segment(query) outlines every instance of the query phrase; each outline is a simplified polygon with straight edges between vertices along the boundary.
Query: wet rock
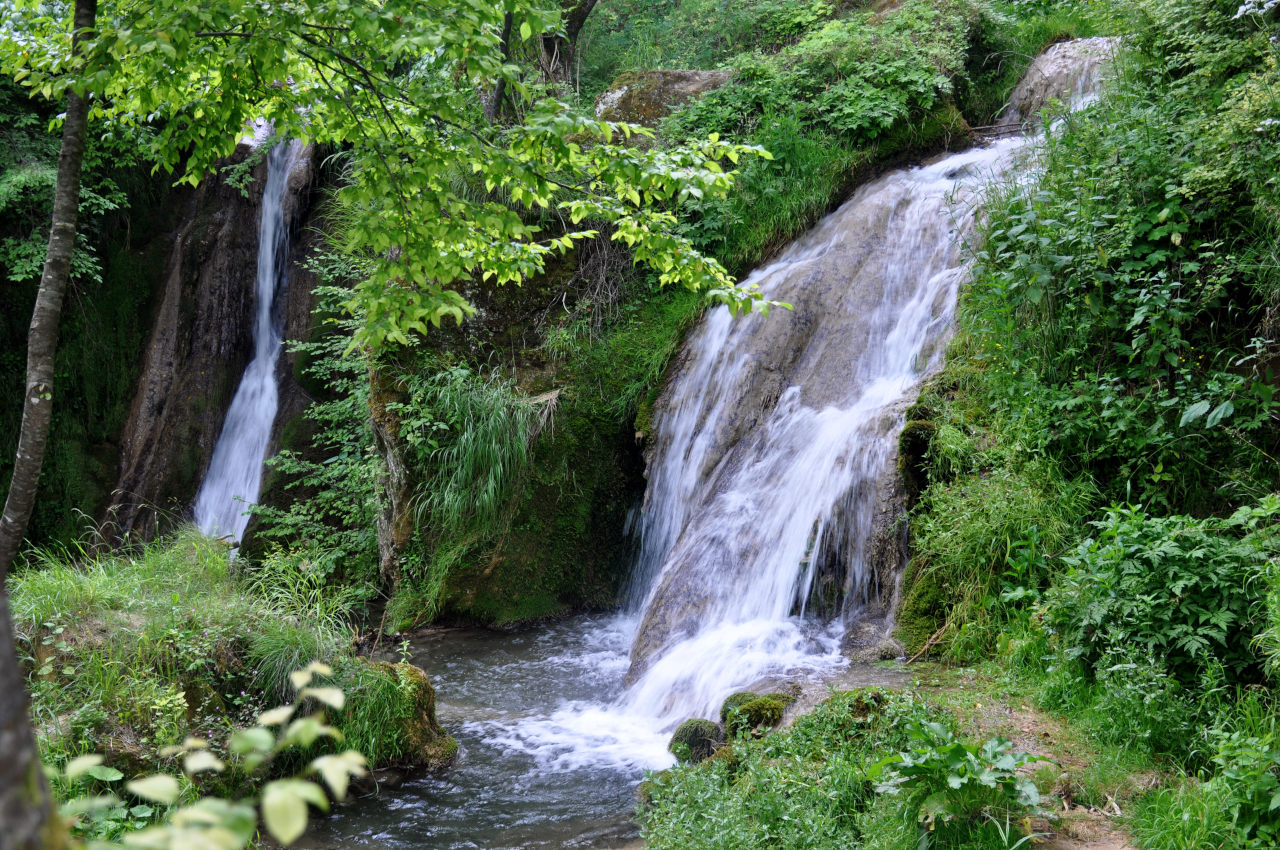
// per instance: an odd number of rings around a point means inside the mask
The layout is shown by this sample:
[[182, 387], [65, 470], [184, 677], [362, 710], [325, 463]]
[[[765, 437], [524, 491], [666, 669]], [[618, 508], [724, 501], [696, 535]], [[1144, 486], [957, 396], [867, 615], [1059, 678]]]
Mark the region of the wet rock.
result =
[[596, 117], [604, 120], [625, 122], [653, 127], [677, 107], [691, 99], [723, 86], [732, 79], [734, 72], [730, 70], [712, 71], [690, 70], [650, 70], [630, 72], [620, 75], [609, 88], [598, 97], [595, 106]]
[[1113, 65], [1119, 42], [1117, 38], [1097, 37], [1062, 42], [1048, 49], [1037, 58], [1013, 92], [1006, 110], [999, 123], [1001, 130], [1013, 131], [1038, 123], [1041, 111], [1054, 101], [1067, 105], [1081, 101], [1088, 92], [1096, 91], [1100, 80]]

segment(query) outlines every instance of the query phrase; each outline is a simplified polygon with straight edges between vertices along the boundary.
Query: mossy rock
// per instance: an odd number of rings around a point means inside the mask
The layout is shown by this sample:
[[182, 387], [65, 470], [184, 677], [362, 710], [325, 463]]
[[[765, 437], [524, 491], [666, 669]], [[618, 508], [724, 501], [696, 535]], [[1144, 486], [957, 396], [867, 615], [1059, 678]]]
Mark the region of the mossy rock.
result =
[[745, 705], [758, 699], [761, 695], [748, 691], [734, 693], [727, 697], [722, 704], [720, 711], [720, 720], [722, 724], [727, 724], [731, 713], [741, 708]]
[[735, 72], [731, 70], [647, 70], [622, 73], [597, 100], [595, 108], [597, 117], [611, 121], [620, 121], [654, 127], [679, 105], [725, 85], [731, 80]]
[[903, 577], [903, 594], [894, 635], [903, 645], [908, 655], [914, 655], [921, 650], [946, 619], [949, 609], [949, 601], [945, 586], [936, 571], [928, 569], [927, 563], [918, 558], [912, 558]]
[[685, 721], [674, 731], [667, 748], [682, 761], [697, 763], [709, 758], [715, 751], [716, 747], [724, 740], [723, 731], [717, 723], [704, 719], [694, 718]]
[[[356, 663], [367, 668], [365, 676], [393, 683], [398, 696], [396, 711], [379, 712], [378, 719], [382, 726], [378, 731], [385, 751], [370, 760], [377, 766], [441, 768], [452, 762], [458, 750], [458, 744], [440, 725], [437, 720], [435, 691], [424, 671], [413, 664], [380, 662], [357, 657]], [[361, 699], [374, 700], [375, 689], [358, 687], [350, 693], [345, 718], [337, 724], [344, 732], [357, 721], [352, 713], [361, 711]], [[370, 704], [364, 709], [373, 710], [378, 707]], [[357, 682], [364, 678], [357, 673]]]
[[780, 724], [787, 706], [791, 700], [786, 695], [776, 694], [767, 694], [746, 702], [735, 708], [726, 722], [726, 729], [731, 736], [746, 732], [755, 732], [774, 728]]
[[730, 777], [736, 776], [740, 765], [740, 760], [731, 743], [724, 743], [716, 748], [712, 755], [700, 763], [700, 768], [709, 769], [717, 765], [723, 765]]
[[899, 436], [897, 468], [905, 488], [909, 504], [913, 504], [928, 485], [928, 457], [931, 445], [937, 433], [937, 426], [931, 421], [924, 419], [915, 419], [907, 422]]

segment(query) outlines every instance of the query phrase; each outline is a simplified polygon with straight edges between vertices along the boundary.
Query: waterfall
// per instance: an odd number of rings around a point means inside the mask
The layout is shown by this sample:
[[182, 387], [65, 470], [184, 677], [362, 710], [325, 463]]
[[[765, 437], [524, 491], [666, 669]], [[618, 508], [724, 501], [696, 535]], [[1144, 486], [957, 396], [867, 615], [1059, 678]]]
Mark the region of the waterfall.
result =
[[[943, 158], [923, 167], [894, 172], [866, 185], [775, 261], [748, 277], [770, 299], [790, 303], [795, 308], [736, 320], [723, 310], [711, 312], [685, 342], [683, 359], [656, 407], [648, 485], [638, 523], [640, 549], [631, 605], [640, 611], [625, 702], [630, 710], [675, 721], [691, 716], [714, 717], [719, 703], [730, 691], [773, 677], [818, 671], [845, 663], [841, 648], [845, 625], [882, 598], [880, 574], [898, 566], [872, 564], [869, 554], [876, 505], [894, 481], [897, 438], [922, 379], [938, 367], [950, 330], [958, 288], [969, 272], [962, 244], [973, 235], [982, 189], [1014, 166], [1027, 141], [1019, 136]], [[1010, 113], [1024, 120], [1049, 96], [1077, 105], [1090, 100], [1115, 43], [1099, 39], [1056, 46], [1035, 63]], [[807, 610], [816, 575], [841, 577], [844, 614], [824, 624]]]
[[255, 291], [254, 356], [246, 368], [229, 409], [195, 503], [195, 522], [202, 531], [239, 542], [248, 523], [247, 507], [258, 500], [263, 465], [278, 404], [278, 390], [275, 373], [282, 345], [282, 328], [275, 301], [286, 287], [289, 236], [284, 207], [289, 175], [303, 146], [296, 142], [280, 142], [269, 151], [259, 227]]
[[[716, 718], [723, 699], [735, 690], [773, 688], [789, 681], [819, 682], [845, 664], [850, 635], [888, 627], [900, 563], [876, 564], [880, 543], [902, 515], [891, 510], [898, 436], [922, 380], [939, 367], [950, 334], [958, 290], [970, 272], [963, 244], [975, 234], [983, 193], [992, 180], [1025, 179], [1034, 167], [1034, 142], [1013, 136], [870, 181], [774, 261], [748, 277], [771, 299], [791, 303], [795, 309], [733, 319], [725, 309], [710, 311], [688, 337], [655, 408], [645, 498], [632, 520], [640, 550], [624, 612], [592, 633], [554, 666], [583, 665], [598, 679], [625, 685], [616, 698], [602, 703], [581, 692], [568, 695], [556, 710], [472, 720], [463, 729], [533, 761], [540, 776], [612, 766], [628, 769], [668, 767], [670, 730], [689, 717]], [[1091, 100], [1114, 41], [1090, 40], [1054, 46], [1028, 72], [1049, 81], [1026, 95], [1077, 104]], [[815, 611], [815, 584], [839, 581], [842, 610]], [[1013, 115], [1033, 116], [1036, 108], [1019, 96], [1010, 106]]]

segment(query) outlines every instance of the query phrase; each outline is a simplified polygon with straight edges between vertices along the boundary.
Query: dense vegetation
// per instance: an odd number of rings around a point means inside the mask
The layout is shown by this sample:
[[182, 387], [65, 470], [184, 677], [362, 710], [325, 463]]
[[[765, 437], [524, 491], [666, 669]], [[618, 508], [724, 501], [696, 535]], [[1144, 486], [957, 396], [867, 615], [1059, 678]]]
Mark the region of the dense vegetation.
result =
[[[772, 157], [743, 159], [732, 195], [669, 194], [662, 210], [681, 214], [676, 235], [735, 274], [745, 272], [813, 223], [860, 180], [890, 164], [969, 142], [995, 115], [1032, 56], [1058, 39], [1105, 32], [1127, 36], [1117, 75], [1101, 104], [1067, 118], [1045, 143], [1035, 180], [994, 188], [947, 362], [909, 413], [912, 548], [897, 634], [910, 653], [978, 667], [1001, 688], [1069, 720], [1101, 767], [1077, 794], [1099, 802], [1115, 791], [1112, 772], [1155, 772], [1159, 788], [1127, 788], [1128, 828], [1146, 848], [1271, 847], [1279, 833], [1280, 741], [1273, 690], [1280, 639], [1276, 365], [1280, 270], [1280, 79], [1276, 3], [1211, 0], [1128, 0], [1080, 5], [1047, 1], [911, 0], [886, 9], [855, 1], [603, 2], [582, 31], [570, 80], [544, 81], [536, 96], [567, 96], [579, 121], [618, 73], [668, 67], [733, 69], [729, 83], [672, 111], [646, 145], [657, 155], [716, 133], [727, 145], [760, 146]], [[705, 302], [696, 293], [667, 289], [622, 246], [602, 239], [577, 246], [517, 290], [465, 289], [480, 314], [463, 326], [368, 347], [369, 308], [351, 301], [376, 264], [354, 207], [368, 196], [336, 191], [325, 207], [326, 244], [309, 262], [323, 282], [312, 338], [298, 343], [299, 380], [316, 402], [287, 427], [244, 557], [229, 566], [222, 547], [186, 534], [109, 558], [90, 546], [33, 550], [9, 588], [46, 757], [56, 763], [93, 751], [134, 772], [163, 764], [160, 749], [246, 721], [287, 696], [288, 673], [323, 658], [352, 701], [335, 723], [374, 763], [447, 760], [449, 742], [407, 722], [428, 698], [409, 668], [369, 664], [354, 655], [361, 629], [395, 632], [435, 619], [508, 625], [614, 602], [627, 548], [623, 520], [641, 485], [639, 449], [668, 361]], [[708, 759], [649, 778], [640, 812], [649, 847], [1012, 847], [1057, 781], [997, 738], [967, 737], [954, 707], [920, 695], [866, 691], [837, 695], [788, 729], [766, 732], [772, 722], [702, 728]], [[76, 382], [68, 414], [59, 414], [34, 538], [71, 543], [75, 508], [95, 515], [110, 481], [110, 446], [123, 422], [151, 284], [130, 287], [148, 261], [130, 246], [125, 210], [162, 210], [163, 195], [110, 135], [91, 147], [83, 242], [60, 370]], [[0, 263], [6, 278], [0, 381], [18, 385], [22, 337], [55, 154], [46, 110], [7, 87], [0, 92]], [[451, 196], [478, 209], [517, 201], [461, 170], [447, 175]], [[155, 815], [117, 805], [82, 824], [85, 834], [111, 838]], [[575, 228], [547, 210], [522, 209], [518, 221], [561, 237]], [[58, 789], [69, 796], [102, 790], [107, 768]], [[2, 420], [0, 450], [17, 426]], [[480, 103], [464, 116], [480, 128]]]
[[[908, 650], [978, 667], [994, 684], [1069, 720], [1100, 767], [1072, 793], [1098, 800], [1124, 798], [1129, 827], [1141, 847], [1270, 847], [1280, 829], [1275, 806], [1280, 749], [1273, 692], [1277, 621], [1276, 453], [1280, 438], [1274, 394], [1275, 318], [1280, 250], [1276, 4], [1175, 0], [1136, 0], [1093, 9], [1098, 28], [1130, 35], [1116, 76], [1101, 104], [1067, 118], [1044, 146], [1036, 179], [994, 189], [946, 366], [911, 411], [906, 437], [909, 482], [922, 485], [912, 516], [913, 548], [898, 631]], [[917, 837], [947, 846], [1013, 846], [998, 806], [989, 800], [982, 831], [957, 834], [964, 817], [928, 815], [869, 791], [881, 753], [850, 748], [833, 729], [818, 743], [796, 750], [792, 736], [843, 708], [840, 696], [791, 731], [733, 743], [732, 756], [685, 767], [658, 782], [645, 815], [651, 845], [658, 846], [914, 846]], [[887, 743], [920, 766], [945, 757], [948, 742]], [[845, 799], [829, 771], [844, 769], [864, 782], [861, 800]], [[800, 820], [792, 805], [821, 813], [834, 798], [840, 819]], [[1116, 777], [1144, 771], [1161, 776], [1157, 791]], [[828, 790], [817, 802], [796, 794], [759, 793], [790, 786]], [[1034, 774], [1042, 791], [1065, 796], [1054, 771]], [[963, 795], [959, 776], [937, 800], [957, 806]], [[703, 818], [690, 819], [693, 798], [713, 801]], [[1054, 3], [1023, 3], [1018, 13], [1052, 11]], [[858, 766], [839, 767], [847, 753]]]

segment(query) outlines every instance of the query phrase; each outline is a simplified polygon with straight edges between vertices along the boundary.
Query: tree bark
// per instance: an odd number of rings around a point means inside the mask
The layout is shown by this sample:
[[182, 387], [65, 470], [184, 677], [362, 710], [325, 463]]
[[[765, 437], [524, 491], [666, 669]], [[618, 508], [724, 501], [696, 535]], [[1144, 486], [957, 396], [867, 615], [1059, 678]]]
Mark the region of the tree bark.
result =
[[565, 26], [565, 36], [544, 36], [542, 40], [543, 63], [548, 75], [554, 78], [568, 80], [572, 76], [574, 59], [579, 35], [591, 13], [598, 4], [598, 0], [563, 0], [562, 6]]
[[[34, 504], [51, 421], [54, 372], [59, 320], [70, 271], [71, 256], [75, 245], [82, 159], [86, 142], [87, 100], [73, 91], [68, 91], [50, 234], [44, 266], [29, 330], [26, 381], [21, 428], [12, 478], [0, 523], [0, 581], [6, 576], [21, 545]], [[83, 40], [79, 33], [92, 29], [96, 16], [96, 0], [76, 0], [74, 52]]]
[[[506, 76], [498, 78], [493, 94], [492, 99], [486, 107], [486, 118], [490, 124], [494, 124], [502, 112], [506, 95]], [[514, 21], [514, 14], [508, 11], [504, 17], [502, 37], [502, 56], [504, 64], [510, 60], [511, 50], [511, 38]]]
[[[0, 850], [34, 850], [61, 845], [64, 832], [53, 808], [30, 722], [24, 677], [16, 653], [5, 580], [24, 537], [34, 504], [51, 421], [55, 358], [59, 320], [70, 271], [71, 255], [75, 244], [81, 168], [86, 141], [88, 103], [85, 97], [69, 90], [60, 151], [51, 230], [43, 271], [29, 331], [26, 389], [23, 402], [23, 415], [13, 474], [0, 523]], [[97, 0], [75, 0], [73, 53], [78, 53], [96, 20]]]

